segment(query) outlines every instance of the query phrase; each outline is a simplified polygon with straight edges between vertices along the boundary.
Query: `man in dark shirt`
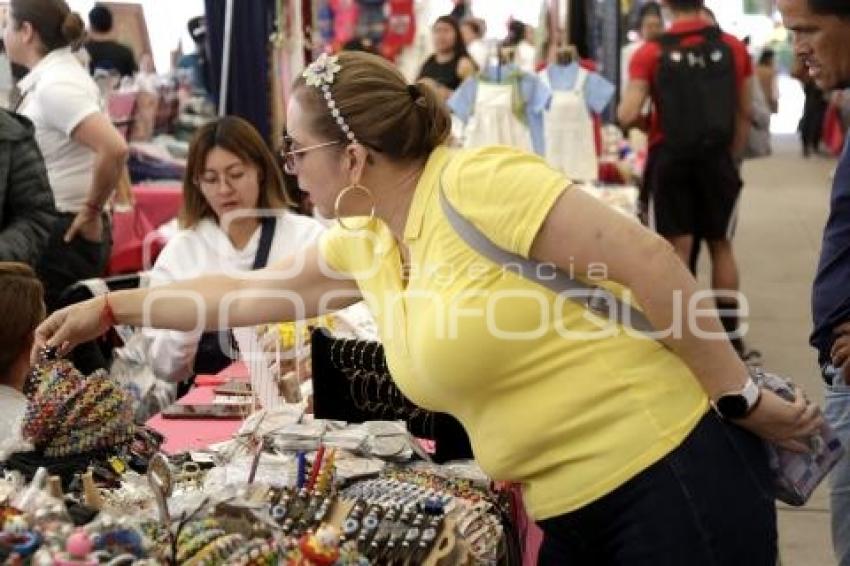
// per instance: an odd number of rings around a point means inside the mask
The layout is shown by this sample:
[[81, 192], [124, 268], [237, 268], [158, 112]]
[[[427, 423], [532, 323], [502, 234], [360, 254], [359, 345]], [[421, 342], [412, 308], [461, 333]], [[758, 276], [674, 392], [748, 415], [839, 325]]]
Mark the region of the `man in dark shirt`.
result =
[[[850, 446], [850, 330], [850, 142], [843, 152], [834, 176], [829, 217], [824, 231], [820, 261], [813, 288], [812, 303], [814, 328], [810, 343], [817, 349], [826, 385], [825, 416], [836, 430], [845, 446]], [[787, 28], [793, 32], [795, 54], [819, 88], [826, 91], [850, 86], [850, 51], [846, 48], [850, 40], [850, 3], [846, 0], [779, 0], [778, 5]], [[833, 546], [840, 566], [850, 566], [850, 455], [846, 455], [833, 471], [830, 480]]]
[[108, 72], [114, 72], [121, 76], [133, 76], [138, 69], [132, 50], [126, 46], [111, 39], [111, 35], [113, 24], [113, 16], [108, 7], [97, 5], [89, 12], [90, 40], [84, 44], [90, 56], [89, 70], [92, 75], [100, 68]]
[[[744, 346], [738, 313], [739, 274], [732, 243], [742, 182], [734, 159], [742, 154], [750, 128], [752, 61], [744, 44], [730, 34], [722, 33], [706, 19], [703, 0], [664, 0], [673, 18], [665, 36], [644, 43], [630, 59], [628, 85], [618, 109], [618, 118], [624, 129], [645, 123], [643, 112], [648, 100], [652, 99], [652, 110], [649, 116], [649, 154], [644, 176], [648, 225], [671, 243], [684, 263], [689, 265], [693, 250], [703, 238], [708, 244], [712, 266], [712, 285], [720, 318], [737, 352], [745, 360], [751, 356]], [[692, 63], [686, 67], [709, 69], [702, 73], [693, 73], [692, 77], [700, 81], [699, 87], [688, 87], [687, 96], [697, 102], [683, 102], [681, 85], [671, 85], [662, 75], [665, 59], [674, 62], [682, 61], [682, 49], [694, 48], [711, 40], [715, 45], [711, 61], [727, 63], [712, 69]], [[692, 147], [683, 148], [677, 141], [676, 129], [686, 125], [676, 108], [689, 107], [686, 113], [707, 115], [710, 107], [725, 127], [724, 135], [712, 136], [713, 129], [696, 132], [702, 141]], [[692, 94], [711, 92], [711, 97]], [[676, 48], [668, 47], [674, 39]]]

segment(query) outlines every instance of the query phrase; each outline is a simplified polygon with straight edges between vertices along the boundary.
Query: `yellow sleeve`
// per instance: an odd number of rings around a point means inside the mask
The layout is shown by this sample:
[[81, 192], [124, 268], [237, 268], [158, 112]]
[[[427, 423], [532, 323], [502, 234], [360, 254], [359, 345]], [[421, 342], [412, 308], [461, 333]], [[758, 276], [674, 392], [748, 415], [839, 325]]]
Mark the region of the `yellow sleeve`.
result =
[[447, 169], [443, 184], [447, 197], [456, 209], [494, 243], [504, 249], [528, 258], [534, 240], [558, 197], [570, 186], [571, 182], [560, 172], [552, 168], [540, 157], [505, 146], [491, 146], [459, 153]]
[[346, 234], [340, 227], [335, 224], [330, 228], [321, 234], [319, 241], [319, 252], [322, 258], [331, 269], [339, 273], [345, 274], [351, 271], [344, 258], [349, 257], [345, 250], [347, 242]]

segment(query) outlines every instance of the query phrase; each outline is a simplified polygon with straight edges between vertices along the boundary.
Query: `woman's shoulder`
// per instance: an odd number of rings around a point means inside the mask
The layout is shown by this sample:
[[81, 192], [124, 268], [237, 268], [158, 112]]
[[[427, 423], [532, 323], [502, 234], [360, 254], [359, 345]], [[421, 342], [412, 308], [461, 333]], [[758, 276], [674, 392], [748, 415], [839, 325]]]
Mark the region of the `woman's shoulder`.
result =
[[456, 72], [461, 79], [465, 79], [473, 75], [477, 67], [471, 56], [466, 55], [459, 56], [456, 68]]
[[552, 168], [538, 155], [506, 145], [489, 145], [480, 147], [458, 150], [450, 157], [446, 168], [447, 174], [461, 177], [468, 182], [491, 180], [498, 181], [499, 175], [506, 169], [519, 168], [525, 173], [538, 171], [543, 172], [551, 172]]
[[92, 104], [100, 107], [100, 92], [96, 84], [83, 67], [77, 63], [64, 63], [52, 67], [50, 73], [45, 73], [39, 80], [33, 94], [41, 104], [49, 108], [63, 109], [67, 111], [70, 105], [77, 105], [81, 103]]
[[155, 278], [161, 278], [170, 279], [164, 275], [170, 272], [176, 279], [181, 274], [185, 274], [195, 270], [202, 270], [208, 264], [213, 253], [227, 238], [215, 221], [208, 219], [202, 219], [198, 224], [190, 228], [183, 228], [170, 237], [155, 261], [153, 272]]
[[559, 171], [554, 169], [540, 156], [508, 146], [494, 145], [455, 151], [447, 161], [440, 178], [440, 185], [450, 201], [462, 211], [491, 210], [500, 209], [505, 210], [524, 206], [551, 188], [562, 189], [571, 185], [571, 181]]
[[43, 85], [52, 85], [63, 84], [73, 87], [89, 89], [93, 89], [99, 92], [97, 85], [92, 78], [85, 67], [79, 62], [71, 52], [61, 54], [50, 67], [50, 72], [45, 72], [39, 79], [39, 91]]
[[196, 225], [186, 228], [182, 228], [171, 236], [162, 251], [161, 257], [167, 254], [172, 255], [179, 255], [183, 252], [198, 248], [205, 245], [214, 244], [216, 240], [222, 237], [226, 237], [224, 233], [215, 221], [208, 219], [201, 219]]
[[289, 240], [299, 241], [303, 243], [311, 243], [316, 241], [325, 230], [324, 226], [314, 218], [293, 212], [285, 211], [276, 216], [276, 237], [285, 237]]
[[449, 203], [464, 217], [470, 221], [492, 241], [502, 248], [527, 257], [535, 235], [556, 200], [572, 183], [560, 172], [552, 168], [539, 156], [505, 146], [488, 146], [458, 152], [446, 168], [441, 186]]

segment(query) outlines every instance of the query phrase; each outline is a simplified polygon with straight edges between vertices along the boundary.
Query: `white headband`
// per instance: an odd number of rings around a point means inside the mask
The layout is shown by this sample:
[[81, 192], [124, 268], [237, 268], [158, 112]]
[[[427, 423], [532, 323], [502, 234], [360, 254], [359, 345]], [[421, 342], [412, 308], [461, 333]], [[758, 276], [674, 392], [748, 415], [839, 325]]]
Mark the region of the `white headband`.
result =
[[342, 115], [331, 93], [331, 86], [334, 80], [335, 75], [341, 70], [337, 56], [329, 56], [325, 53], [323, 53], [303, 71], [303, 76], [307, 85], [320, 88], [322, 91], [328, 107], [333, 117], [349, 141], [353, 143], [357, 142], [356, 137]]

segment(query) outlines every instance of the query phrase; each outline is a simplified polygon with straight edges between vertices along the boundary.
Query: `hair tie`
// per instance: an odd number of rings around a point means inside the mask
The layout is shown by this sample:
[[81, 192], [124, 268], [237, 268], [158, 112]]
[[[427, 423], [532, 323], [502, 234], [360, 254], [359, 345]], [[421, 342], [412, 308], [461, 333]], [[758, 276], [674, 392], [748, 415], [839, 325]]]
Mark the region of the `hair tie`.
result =
[[409, 95], [414, 103], [418, 106], [424, 108], [427, 106], [427, 102], [420, 88], [417, 84], [410, 84], [406, 87]]

